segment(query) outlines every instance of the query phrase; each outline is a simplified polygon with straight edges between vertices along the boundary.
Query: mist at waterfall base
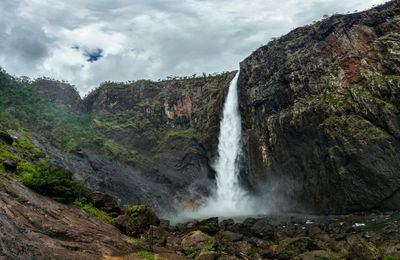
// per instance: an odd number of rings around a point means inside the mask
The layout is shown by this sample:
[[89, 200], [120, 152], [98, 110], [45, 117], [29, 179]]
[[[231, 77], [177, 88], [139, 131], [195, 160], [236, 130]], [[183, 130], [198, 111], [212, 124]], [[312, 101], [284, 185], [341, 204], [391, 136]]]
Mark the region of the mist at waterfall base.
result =
[[193, 210], [184, 209], [178, 216], [179, 219], [199, 219], [209, 217], [233, 218], [238, 217], [265, 214], [266, 210], [262, 207], [257, 199], [244, 190], [239, 181], [239, 159], [242, 151], [241, 146], [242, 129], [241, 128], [241, 118], [239, 110], [238, 90], [237, 85], [240, 71], [238, 72], [230, 84], [227, 96], [224, 104], [222, 121], [220, 123], [220, 131], [218, 149], [218, 157], [214, 163], [213, 167], [216, 172], [216, 190], [212, 193], [210, 197], [206, 198], [203, 205], [197, 209]]

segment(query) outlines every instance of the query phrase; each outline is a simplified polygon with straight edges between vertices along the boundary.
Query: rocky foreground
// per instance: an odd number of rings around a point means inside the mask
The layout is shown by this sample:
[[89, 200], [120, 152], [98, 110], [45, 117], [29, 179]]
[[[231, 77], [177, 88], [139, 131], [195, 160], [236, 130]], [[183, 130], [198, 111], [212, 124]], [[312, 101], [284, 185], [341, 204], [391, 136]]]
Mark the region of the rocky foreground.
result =
[[204, 259], [326, 259], [400, 259], [400, 212], [375, 212], [336, 216], [314, 216], [292, 215], [269, 216], [261, 218], [248, 218], [241, 223], [228, 219], [220, 221], [216, 218], [173, 225], [169, 225], [168, 221], [158, 219], [149, 208], [142, 206], [135, 216], [121, 215], [121, 209], [103, 194], [95, 193], [93, 200], [99, 208], [114, 210], [115, 215], [119, 214], [111, 224], [92, 217], [77, 207], [59, 203], [36, 193], [14, 180], [0, 177], [0, 259]]

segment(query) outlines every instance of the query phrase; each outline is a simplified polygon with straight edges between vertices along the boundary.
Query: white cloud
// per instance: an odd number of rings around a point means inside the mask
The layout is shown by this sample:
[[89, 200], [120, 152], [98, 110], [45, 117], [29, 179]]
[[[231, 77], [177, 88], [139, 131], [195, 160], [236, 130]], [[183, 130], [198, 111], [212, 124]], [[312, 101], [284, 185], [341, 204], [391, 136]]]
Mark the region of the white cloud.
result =
[[[171, 75], [188, 75], [205, 72], [217, 72], [235, 69], [238, 63], [258, 47], [266, 43], [273, 37], [282, 35], [294, 28], [319, 19], [325, 14], [361, 10], [386, 1], [382, 0], [284, 0], [280, 1], [268, 0], [119, 0], [72, 0], [68, 1], [54, 0], [1, 0], [0, 5], [0, 65], [13, 74], [33, 77], [47, 76], [66, 80], [76, 85], [83, 95], [103, 81], [108, 80], [122, 81], [144, 78], [157, 79]], [[99, 49], [103, 50], [103, 57], [92, 63], [88, 62], [83, 53]]]

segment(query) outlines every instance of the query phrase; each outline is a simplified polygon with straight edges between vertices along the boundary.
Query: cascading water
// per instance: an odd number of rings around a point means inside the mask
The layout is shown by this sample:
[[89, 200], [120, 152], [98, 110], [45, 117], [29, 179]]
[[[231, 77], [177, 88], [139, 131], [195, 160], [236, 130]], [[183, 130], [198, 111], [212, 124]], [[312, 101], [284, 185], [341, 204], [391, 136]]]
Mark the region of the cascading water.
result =
[[215, 168], [217, 175], [216, 181], [217, 183], [217, 188], [214, 197], [210, 198], [209, 203], [219, 205], [224, 212], [228, 211], [229, 212], [235, 211], [246, 194], [239, 184], [239, 175], [238, 158], [241, 151], [241, 118], [239, 108], [237, 84], [239, 76], [239, 71], [230, 84], [227, 96], [224, 104], [222, 120], [220, 124], [220, 130], [218, 150], [218, 158], [215, 164]]
[[239, 75], [239, 71], [230, 84], [227, 96], [224, 104], [222, 120], [220, 124], [220, 130], [218, 150], [218, 157], [214, 165], [214, 168], [217, 174], [216, 178], [217, 188], [213, 195], [207, 199], [205, 205], [194, 212], [184, 212], [185, 217], [197, 218], [213, 216], [226, 217], [230, 217], [252, 215], [260, 213], [255, 206], [254, 199], [246, 193], [246, 191], [240, 186], [239, 179], [239, 158], [241, 151], [241, 118], [239, 110], [238, 90], [237, 86]]

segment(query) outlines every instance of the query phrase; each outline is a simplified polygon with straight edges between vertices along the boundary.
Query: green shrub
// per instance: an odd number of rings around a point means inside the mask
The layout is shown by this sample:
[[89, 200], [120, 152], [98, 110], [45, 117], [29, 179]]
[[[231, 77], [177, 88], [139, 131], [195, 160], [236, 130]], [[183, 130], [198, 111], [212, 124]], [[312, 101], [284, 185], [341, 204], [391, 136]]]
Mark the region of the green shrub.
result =
[[216, 249], [215, 240], [212, 238], [210, 238], [207, 242], [206, 246], [205, 247], [206, 250], [209, 251], [214, 251]]
[[130, 204], [124, 206], [124, 208], [125, 214], [129, 216], [133, 219], [137, 218], [140, 213], [146, 210], [146, 206], [144, 205], [128, 205]]
[[54, 167], [48, 166], [42, 163], [37, 166], [27, 163], [21, 162], [16, 170], [20, 174], [21, 182], [41, 194], [52, 198], [58, 201], [66, 203], [72, 202], [81, 197], [86, 195], [90, 190], [84, 186], [79, 182], [72, 179], [72, 173], [66, 170]]
[[188, 257], [194, 257], [196, 254], [196, 250], [193, 246], [189, 246], [191, 247], [185, 248], [183, 249], [183, 253]]

